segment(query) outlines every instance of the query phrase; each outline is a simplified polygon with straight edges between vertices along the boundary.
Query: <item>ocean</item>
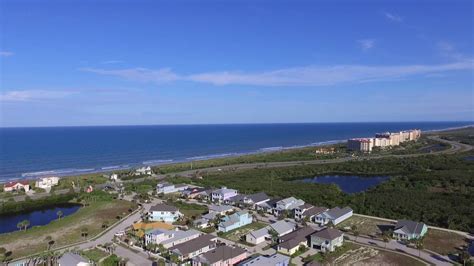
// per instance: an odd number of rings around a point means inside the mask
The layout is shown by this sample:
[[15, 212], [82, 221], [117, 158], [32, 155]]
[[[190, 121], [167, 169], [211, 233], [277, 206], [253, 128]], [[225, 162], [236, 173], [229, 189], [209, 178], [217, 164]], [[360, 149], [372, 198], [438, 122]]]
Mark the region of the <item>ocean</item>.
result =
[[157, 165], [166, 163], [232, 156], [290, 148], [338, 142], [349, 138], [373, 136], [376, 132], [391, 131], [418, 128], [424, 131], [460, 127], [473, 124], [473, 122], [407, 122], [387, 123], [316, 123], [294, 124], [246, 124], [212, 125], [167, 125], [145, 126], [110, 126], [27, 128], [0, 128], [0, 181], [4, 181], [23, 178], [31, 179], [47, 175], [56, 175], [60, 176], [76, 174], [109, 171], [147, 165]]

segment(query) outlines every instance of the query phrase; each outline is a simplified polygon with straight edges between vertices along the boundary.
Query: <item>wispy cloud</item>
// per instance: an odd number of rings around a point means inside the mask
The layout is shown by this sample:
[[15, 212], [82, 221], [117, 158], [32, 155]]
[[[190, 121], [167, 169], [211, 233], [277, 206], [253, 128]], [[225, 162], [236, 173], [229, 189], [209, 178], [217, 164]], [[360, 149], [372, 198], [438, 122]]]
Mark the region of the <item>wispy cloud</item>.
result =
[[374, 47], [375, 47], [375, 39], [359, 39], [361, 40], [357, 40], [357, 42], [360, 47], [363, 51], [366, 51]]
[[7, 51], [0, 51], [0, 57], [6, 57], [13, 56], [14, 54], [13, 52]]
[[71, 95], [78, 93], [76, 91], [50, 90], [12, 90], [10, 91], [5, 91], [0, 94], [0, 102], [20, 102], [39, 101], [61, 99]]
[[439, 41], [441, 42], [437, 42], [436, 46], [439, 51], [441, 55], [452, 60], [460, 60], [465, 57], [462, 53], [458, 52], [458, 51], [453, 43], [446, 41]]
[[386, 18], [391, 21], [396, 22], [403, 22], [403, 18], [400, 16], [396, 14], [387, 12], [385, 12], [383, 13]]
[[90, 72], [103, 75], [118, 76], [126, 79], [147, 82], [161, 83], [179, 80], [181, 78], [173, 72], [172, 72], [170, 68], [165, 68], [154, 70], [143, 68], [137, 68], [117, 70], [110, 70], [91, 68], [82, 68], [79, 70], [83, 71]]
[[360, 65], [313, 66], [308, 66], [258, 72], [249, 72], [227, 71], [198, 73], [187, 75], [181, 75], [173, 72], [168, 68], [154, 70], [142, 68], [138, 68], [115, 70], [93, 69], [89, 68], [81, 70], [99, 74], [115, 76], [136, 81], [158, 83], [177, 81], [188, 81], [206, 83], [216, 85], [241, 85], [264, 86], [324, 86], [344, 84], [381, 81], [412, 77], [413, 76], [462, 70], [470, 70], [474, 69], [474, 60], [468, 59], [447, 64], [427, 65], [374, 66]]

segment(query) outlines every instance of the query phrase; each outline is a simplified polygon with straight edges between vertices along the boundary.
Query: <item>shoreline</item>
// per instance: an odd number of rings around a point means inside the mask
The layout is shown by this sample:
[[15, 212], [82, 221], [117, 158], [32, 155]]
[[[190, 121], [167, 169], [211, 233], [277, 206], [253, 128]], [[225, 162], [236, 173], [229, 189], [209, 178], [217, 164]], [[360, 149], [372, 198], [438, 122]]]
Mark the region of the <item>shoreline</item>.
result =
[[[203, 161], [215, 159], [228, 158], [234, 158], [243, 156], [279, 152], [291, 150], [302, 149], [312, 147], [321, 147], [339, 144], [347, 141], [347, 139], [341, 140], [331, 140], [312, 143], [304, 145], [283, 146], [267, 147], [252, 151], [246, 152], [235, 152], [219, 154], [201, 155], [178, 160], [168, 159], [147, 160], [140, 163], [131, 163], [119, 165], [94, 168], [75, 169], [75, 168], [56, 169], [25, 173], [22, 173], [20, 177], [14, 177], [2, 180], [0, 180], [0, 184], [3, 184], [17, 180], [36, 180], [42, 177], [53, 176], [64, 177], [85, 175], [92, 174], [108, 174], [117, 171], [122, 171], [131, 170], [135, 168], [144, 167], [148, 166], [153, 167], [163, 165], [170, 165], [191, 162]], [[462, 126], [428, 130], [421, 132], [427, 134], [469, 128], [474, 127], [474, 124], [473, 124]]]

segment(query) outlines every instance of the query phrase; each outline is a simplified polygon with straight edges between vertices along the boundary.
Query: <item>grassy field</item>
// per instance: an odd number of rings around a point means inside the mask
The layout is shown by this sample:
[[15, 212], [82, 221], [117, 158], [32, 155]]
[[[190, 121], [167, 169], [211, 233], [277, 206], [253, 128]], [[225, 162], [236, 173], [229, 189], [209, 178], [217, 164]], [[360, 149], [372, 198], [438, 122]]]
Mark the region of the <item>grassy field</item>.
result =
[[258, 222], [254, 222], [254, 223], [244, 226], [222, 234], [221, 237], [222, 237], [235, 242], [239, 242], [243, 236], [244, 236], [251, 231], [260, 229], [268, 225]]
[[87, 228], [87, 234], [86, 238], [91, 238], [103, 230], [101, 226], [105, 223], [111, 225], [117, 221], [117, 216], [123, 216], [128, 214], [130, 208], [134, 208], [137, 206], [131, 202], [114, 200], [107, 201], [101, 200], [102, 201], [90, 202], [89, 206], [83, 207], [75, 213], [60, 220], [56, 220], [44, 226], [33, 227], [25, 231], [17, 231], [0, 235], [0, 247], [3, 247], [12, 252], [12, 257], [16, 258], [32, 254], [43, 251], [47, 248], [47, 242], [45, 238], [50, 235], [55, 243], [52, 248], [66, 245], [86, 239], [80, 235], [83, 228]]
[[99, 249], [95, 248], [93, 249], [91, 249], [83, 251], [82, 254], [84, 257], [88, 258], [96, 263], [103, 258], [104, 258], [109, 255], [109, 254]]
[[369, 218], [357, 216], [352, 216], [352, 217], [337, 225], [337, 228], [343, 230], [347, 228], [350, 228], [355, 225], [360, 235], [363, 235], [380, 237], [382, 233], [382, 229], [390, 226], [395, 224], [386, 221]]
[[[236, 164], [249, 163], [288, 161], [299, 161], [323, 159], [331, 159], [349, 156], [344, 144], [336, 144], [332, 145], [317, 147], [309, 147], [285, 150], [276, 152], [271, 152], [254, 154], [235, 157], [221, 158], [183, 163], [164, 165], [154, 168], [154, 171], [164, 174], [196, 169]], [[316, 153], [316, 151], [322, 148], [334, 148], [335, 153], [327, 154]]]
[[439, 132], [434, 132], [428, 133], [431, 135], [437, 135], [444, 139], [456, 141], [467, 144], [474, 145], [474, 127], [469, 127], [467, 128], [466, 128], [451, 130]]
[[207, 212], [208, 210], [207, 206], [193, 203], [187, 203], [180, 201], [175, 201], [173, 202], [167, 202], [172, 205], [173, 205], [178, 208], [180, 212], [184, 214], [185, 217], [190, 218], [194, 217], [198, 217]]
[[464, 237], [458, 234], [437, 230], [429, 229], [427, 233], [424, 238], [424, 248], [438, 253], [444, 255], [451, 253], [458, 253], [459, 251], [457, 248], [461, 247], [462, 245], [466, 245], [467, 243]]

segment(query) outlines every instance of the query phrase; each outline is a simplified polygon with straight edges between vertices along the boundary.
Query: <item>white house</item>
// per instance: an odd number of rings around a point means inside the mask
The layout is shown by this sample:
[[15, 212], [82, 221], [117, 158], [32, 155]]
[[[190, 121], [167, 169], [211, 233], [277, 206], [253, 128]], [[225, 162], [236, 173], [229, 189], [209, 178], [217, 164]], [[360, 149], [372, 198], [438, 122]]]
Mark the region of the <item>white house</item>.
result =
[[59, 181], [59, 177], [52, 176], [50, 177], [43, 177], [36, 181], [35, 186], [39, 188], [46, 189], [48, 189], [54, 186], [58, 185]]
[[28, 181], [24, 180], [25, 181], [14, 181], [4, 184], [4, 191], [7, 192], [25, 190], [23, 191], [27, 192], [30, 190], [30, 186]]
[[151, 221], [160, 221], [168, 223], [172, 223], [176, 221], [184, 215], [174, 206], [163, 204], [158, 204], [156, 205], [151, 207], [149, 211], [148, 216]]
[[203, 233], [196, 230], [191, 229], [186, 231], [176, 230], [156, 229], [145, 234], [145, 244], [147, 245], [152, 243], [155, 244], [161, 244], [164, 248], [168, 249], [169, 248], [191, 240], [196, 238], [203, 234]]
[[338, 247], [339, 247], [343, 245], [343, 233], [340, 231], [336, 229], [330, 228], [326, 228], [322, 230], [315, 233], [311, 235], [311, 247], [314, 248], [319, 251], [324, 252], [332, 252]]
[[260, 229], [251, 231], [245, 236], [246, 240], [246, 242], [256, 245], [257, 245], [266, 241], [266, 239], [270, 238], [270, 235], [267, 228], [262, 228]]
[[222, 202], [231, 198], [237, 195], [238, 195], [238, 191], [233, 189], [228, 189], [227, 187], [223, 187], [220, 189], [216, 190], [212, 192], [211, 196], [211, 200], [214, 201], [218, 202]]
[[118, 174], [114, 173], [110, 175], [110, 180], [115, 181], [117, 181], [119, 178]]
[[145, 166], [147, 167], [143, 167], [136, 169], [136, 170], [134, 174], [135, 175], [152, 175], [152, 170], [150, 166]]
[[179, 192], [186, 190], [189, 186], [188, 185], [180, 184], [177, 185], [168, 183], [161, 183], [157, 184], [157, 193], [160, 194], [167, 194]]
[[314, 222], [321, 225], [325, 225], [331, 222], [334, 225], [336, 225], [351, 217], [353, 214], [353, 210], [349, 207], [342, 208], [336, 207], [319, 214], [314, 217]]
[[400, 240], [409, 240], [421, 238], [427, 233], [428, 228], [425, 223], [411, 221], [407, 220], [399, 220], [395, 226], [393, 233], [393, 238]]
[[92, 266], [93, 264], [87, 259], [77, 254], [69, 252], [67, 252], [60, 257], [57, 262], [59, 266]]
[[289, 197], [276, 202], [276, 205], [273, 211], [273, 213], [275, 216], [279, 216], [281, 214], [285, 211], [294, 211], [292, 210], [306, 203], [303, 200], [294, 198], [295, 197]]

